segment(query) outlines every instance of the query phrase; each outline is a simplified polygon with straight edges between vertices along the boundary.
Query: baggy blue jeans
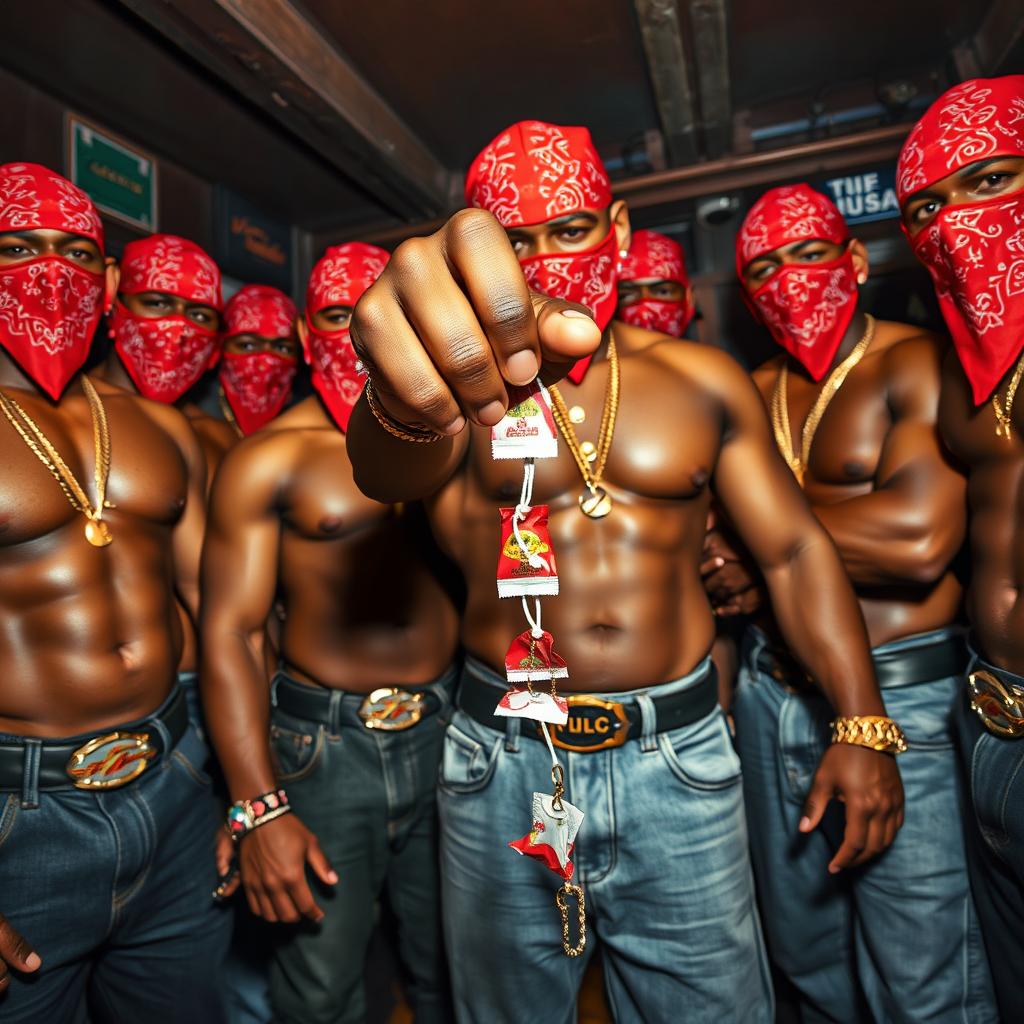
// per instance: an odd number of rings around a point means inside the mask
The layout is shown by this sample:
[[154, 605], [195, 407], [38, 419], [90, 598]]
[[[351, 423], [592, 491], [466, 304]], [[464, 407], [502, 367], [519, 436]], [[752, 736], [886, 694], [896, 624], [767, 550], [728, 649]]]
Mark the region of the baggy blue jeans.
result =
[[[21, 792], [0, 793], [0, 911], [39, 953], [43, 966], [33, 974], [14, 973], [7, 994], [0, 997], [0, 1020], [30, 1024], [82, 1024], [88, 1017], [93, 1024], [220, 1024], [224, 1019], [220, 973], [231, 929], [231, 916], [210, 898], [217, 881], [213, 844], [221, 810], [204, 767], [210, 754], [191, 724], [175, 748], [165, 753], [136, 780], [118, 789], [92, 792], [72, 788], [39, 792], [33, 771], [27, 771]], [[163, 732], [162, 724], [145, 721], [121, 727]]]
[[[768, 1024], [774, 1015], [766, 958], [755, 908], [738, 762], [721, 709], [677, 730], [657, 733], [653, 698], [700, 682], [708, 669], [705, 662], [690, 674], [671, 683], [604, 697], [637, 702], [643, 718], [643, 735], [621, 746], [588, 753], [558, 751], [565, 769], [566, 798], [585, 813], [575, 852], [576, 878], [586, 892], [589, 940], [583, 957], [565, 957], [555, 893], [562, 880], [533, 859], [519, 856], [505, 845], [530, 831], [532, 792], [551, 792], [551, 759], [545, 744], [520, 735], [520, 720], [508, 718], [491, 729], [456, 709], [445, 738], [439, 797], [445, 932], [459, 1024], [567, 1024], [574, 1019], [577, 992], [590, 954], [601, 943], [608, 1001], [617, 1021], [650, 1024]], [[463, 670], [500, 686], [504, 679], [471, 657]]]
[[[881, 691], [888, 712], [905, 730], [911, 748], [897, 759], [905, 792], [905, 822], [891, 848], [863, 866], [831, 876], [826, 866], [840, 843], [845, 822], [841, 806], [833, 801], [819, 829], [808, 835], [798, 834], [798, 822], [819, 760], [830, 742], [832, 709], [821, 693], [789, 693], [784, 683], [757, 669], [757, 656], [766, 639], [755, 629], [747, 638], [733, 707], [759, 896], [770, 954], [801, 995], [803, 1022], [937, 1022], [961, 1024], [996, 1021], [989, 974], [969, 886], [960, 824], [963, 816], [952, 730], [952, 706], [963, 685], [959, 674]], [[949, 639], [948, 630], [903, 639], [874, 649], [878, 657]]]

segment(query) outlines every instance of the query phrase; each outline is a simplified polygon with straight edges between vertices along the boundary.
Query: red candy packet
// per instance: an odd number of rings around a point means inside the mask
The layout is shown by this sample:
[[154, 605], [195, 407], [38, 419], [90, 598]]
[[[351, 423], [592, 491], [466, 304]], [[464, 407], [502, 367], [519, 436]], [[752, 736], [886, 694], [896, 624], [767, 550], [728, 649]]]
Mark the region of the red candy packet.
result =
[[550, 396], [538, 379], [523, 387], [507, 386], [510, 406], [502, 420], [491, 428], [492, 459], [508, 459], [555, 458], [558, 453], [558, 431], [552, 414]]
[[517, 524], [519, 536], [524, 544], [521, 548], [513, 523], [517, 513], [516, 508], [501, 508], [501, 545], [497, 568], [497, 585], [499, 597], [544, 596], [555, 596], [560, 592], [554, 553], [548, 528], [548, 505], [538, 505], [529, 509]]
[[531, 630], [526, 630], [515, 638], [507, 651], [504, 662], [507, 678], [510, 684], [535, 682], [544, 682], [554, 679], [569, 677], [566, 662], [553, 650], [553, 636], [544, 630], [539, 637], [534, 637]]
[[561, 813], [554, 810], [552, 796], [534, 792], [532, 804], [533, 824], [530, 832], [522, 838], [507, 843], [511, 848], [522, 855], [539, 859], [542, 864], [566, 880], [570, 880], [575, 872], [571, 858], [575, 845], [575, 840], [584, 816], [578, 808], [563, 800]]

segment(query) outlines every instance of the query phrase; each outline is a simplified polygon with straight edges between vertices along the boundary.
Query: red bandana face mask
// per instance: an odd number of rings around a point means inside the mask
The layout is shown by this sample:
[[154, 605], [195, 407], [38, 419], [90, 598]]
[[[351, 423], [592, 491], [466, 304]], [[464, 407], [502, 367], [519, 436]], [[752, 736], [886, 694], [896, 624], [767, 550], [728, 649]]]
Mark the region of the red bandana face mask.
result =
[[[586, 306], [593, 313], [598, 327], [603, 331], [613, 317], [617, 302], [618, 259], [615, 232], [611, 229], [605, 240], [586, 250], [573, 253], [533, 256], [520, 261], [529, 287], [543, 294]], [[588, 357], [578, 361], [568, 376], [577, 384], [583, 379], [592, 357]]]
[[218, 355], [216, 331], [198, 326], [183, 316], [148, 318], [132, 314], [120, 301], [116, 301], [110, 319], [116, 350], [139, 393], [148, 399], [171, 404], [185, 394], [216, 361]]
[[932, 274], [939, 304], [966, 376], [971, 385], [975, 405], [986, 401], [1020, 354], [1024, 341], [1024, 190], [986, 202], [945, 207], [913, 242], [914, 253]]
[[[751, 295], [744, 286], [742, 296], [754, 313], [768, 328], [776, 342], [802, 364], [815, 381], [820, 381], [829, 369], [855, 311], [858, 297], [858, 284], [852, 256], [848, 248], [842, 256], [824, 264], [785, 264]], [[736, 240], [736, 269], [742, 284], [744, 270], [756, 259], [794, 242], [817, 239], [839, 245], [848, 242], [847, 227], [836, 205], [806, 184], [774, 188], [758, 199], [745, 218]]]
[[[669, 281], [677, 283], [685, 289], [690, 287], [681, 246], [669, 237], [650, 230], [640, 230], [633, 233], [629, 254], [622, 262], [618, 278], [620, 283], [627, 282], [635, 283]], [[625, 323], [682, 338], [695, 310], [687, 299], [675, 300], [645, 298], [628, 305], [619, 307], [618, 316]]]
[[306, 312], [307, 336], [304, 343], [305, 356], [312, 369], [312, 382], [335, 423], [344, 433], [347, 429], [352, 411], [363, 389], [366, 374], [358, 369], [358, 360], [351, 342], [349, 327], [331, 331], [324, 331], [313, 326], [310, 317], [331, 306], [354, 307], [358, 300], [383, 271], [389, 257], [386, 251], [370, 244], [354, 242], [329, 248], [313, 269], [307, 289]]
[[[56, 401], [85, 360], [102, 311], [104, 275], [90, 272], [59, 256], [46, 256], [0, 268], [0, 344], [38, 387]], [[9, 164], [0, 166], [0, 233], [52, 229], [92, 239], [103, 250], [103, 235], [100, 220], [86, 194], [52, 171], [35, 164]]]
[[226, 399], [241, 431], [247, 436], [263, 427], [279, 414], [288, 400], [297, 370], [297, 360], [275, 352], [234, 353], [224, 352], [219, 375]]
[[[607, 209], [612, 201], [609, 179], [587, 129], [522, 120], [499, 135], [475, 158], [467, 175], [465, 194], [467, 203], [490, 211], [505, 228], [538, 224], [586, 209]], [[545, 294], [584, 305], [592, 311], [602, 332], [615, 312], [618, 259], [614, 229], [605, 240], [589, 250], [568, 254], [530, 257], [520, 262], [530, 287]], [[592, 358], [588, 357], [578, 362], [568, 376], [579, 384]]]
[[[152, 318], [137, 315], [117, 300], [110, 321], [116, 350], [139, 393], [147, 398], [169, 404], [177, 401], [216, 363], [219, 353], [217, 331], [211, 327], [204, 327], [181, 315]], [[190, 241], [173, 235], [158, 234], [128, 243], [121, 261], [120, 293], [128, 295], [155, 291], [220, 310], [222, 305], [220, 272], [213, 260], [199, 247]]]
[[666, 300], [646, 298], [619, 308], [618, 318], [624, 322], [631, 325], [681, 338], [693, 316], [693, 311], [689, 303], [684, 300]]
[[[911, 241], [915, 254], [931, 273], [942, 312], [977, 405], [988, 399], [1020, 354], [1024, 343], [1024, 190], [983, 201], [946, 207]], [[897, 191], [902, 208], [914, 194], [970, 164], [1000, 156], [1024, 157], [1024, 75], [991, 79], [977, 79], [962, 83], [941, 96], [914, 126], [901, 152], [897, 169]]]

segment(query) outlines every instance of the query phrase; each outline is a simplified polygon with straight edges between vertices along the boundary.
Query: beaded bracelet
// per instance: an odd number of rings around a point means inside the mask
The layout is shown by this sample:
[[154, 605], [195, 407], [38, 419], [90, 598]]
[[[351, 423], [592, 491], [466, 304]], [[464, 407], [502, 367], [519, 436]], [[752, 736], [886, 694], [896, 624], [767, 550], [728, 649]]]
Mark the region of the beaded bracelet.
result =
[[226, 826], [231, 838], [237, 840], [254, 829], [292, 811], [285, 789], [278, 789], [248, 800], [237, 801], [228, 808]]

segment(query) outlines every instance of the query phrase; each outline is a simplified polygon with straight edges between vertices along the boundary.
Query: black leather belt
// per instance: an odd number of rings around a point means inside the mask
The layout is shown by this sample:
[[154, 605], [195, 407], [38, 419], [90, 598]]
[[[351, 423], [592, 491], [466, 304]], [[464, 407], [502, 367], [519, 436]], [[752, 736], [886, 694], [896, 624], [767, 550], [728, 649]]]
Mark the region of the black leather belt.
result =
[[[435, 693], [418, 688], [381, 687], [366, 696], [298, 682], [280, 671], [275, 679], [274, 702], [276, 707], [294, 717], [333, 728], [337, 725], [358, 725], [379, 731], [402, 731], [415, 725], [422, 719], [439, 711], [442, 705]], [[361, 702], [352, 716], [337, 713], [338, 703], [347, 699], [352, 703]]]
[[107, 732], [69, 739], [35, 741], [30, 738], [0, 741], [0, 791], [21, 791], [25, 784], [27, 766], [38, 750], [39, 762], [37, 788], [41, 791], [75, 788], [97, 790], [120, 788], [141, 775], [165, 752], [161, 733], [153, 725], [159, 721], [167, 731], [172, 749], [180, 740], [190, 724], [185, 694], [179, 687], [165, 708], [156, 714], [132, 724], [117, 727]]
[[[964, 673], [968, 660], [968, 651], [963, 636], [944, 637], [928, 645], [901, 651], [888, 652], [872, 657], [879, 688], [910, 686]], [[757, 669], [795, 691], [818, 689], [796, 660], [788, 653], [765, 647], [756, 656]]]
[[[629, 740], [639, 738], [642, 732], [641, 709], [635, 700], [612, 700], [590, 694], [564, 694], [569, 704], [569, 718], [566, 726], [552, 727], [553, 743], [562, 749], [586, 753], [621, 745]], [[684, 690], [653, 698], [657, 733], [672, 731], [704, 718], [716, 707], [718, 699], [717, 676], [713, 665], [709, 664], [707, 673], [699, 682]], [[457, 694], [457, 706], [478, 723], [496, 730], [504, 730], [503, 720], [494, 716], [494, 710], [508, 688], [482, 679], [468, 670], [463, 676]], [[525, 719], [519, 735], [540, 741], [543, 737], [538, 724]]]

